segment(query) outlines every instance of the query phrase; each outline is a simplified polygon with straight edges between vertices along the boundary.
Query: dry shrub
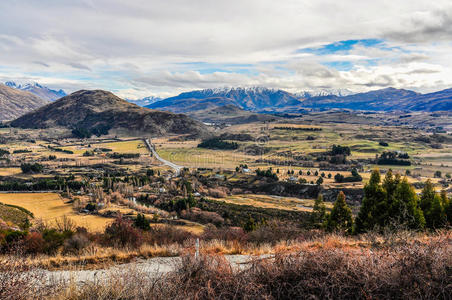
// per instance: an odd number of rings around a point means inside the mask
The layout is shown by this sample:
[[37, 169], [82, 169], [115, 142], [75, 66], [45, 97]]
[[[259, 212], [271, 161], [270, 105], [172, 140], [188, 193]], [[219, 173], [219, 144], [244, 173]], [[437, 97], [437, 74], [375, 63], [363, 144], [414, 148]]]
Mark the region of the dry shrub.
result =
[[223, 198], [227, 197], [228, 193], [226, 192], [228, 191], [227, 188], [222, 187], [219, 187], [215, 188], [209, 188], [208, 191], [208, 195], [215, 198]]
[[358, 249], [327, 247], [301, 251], [288, 254], [278, 253], [273, 257], [250, 258], [250, 262], [239, 266], [230, 264], [223, 256], [202, 256], [196, 259], [191, 256], [184, 257], [174, 272], [154, 278], [151, 273], [144, 273], [140, 270], [129, 269], [103, 280], [66, 290], [60, 299], [307, 299], [452, 299], [452, 239], [449, 233], [423, 241], [415, 240], [402, 244], [391, 245], [384, 248], [362, 248]]
[[212, 225], [207, 225], [201, 237], [204, 240], [213, 240], [236, 241], [245, 241], [246, 239], [246, 234], [242, 228], [238, 227], [222, 227], [218, 228]]
[[29, 254], [33, 254], [42, 253], [44, 250], [45, 245], [45, 241], [42, 236], [43, 235], [39, 232], [30, 232], [24, 239], [23, 244], [23, 248], [25, 253]]
[[65, 253], [78, 254], [90, 244], [90, 240], [86, 234], [79, 233], [77, 233], [71, 237], [64, 242], [64, 248], [63, 252]]
[[10, 256], [0, 261], [0, 299], [43, 299], [46, 295], [51, 294], [52, 290], [49, 286], [45, 287], [45, 278], [43, 270], [34, 269], [28, 266], [18, 254], [14, 256]]
[[142, 245], [143, 241], [143, 236], [140, 230], [133, 226], [133, 221], [123, 218], [122, 215], [119, 215], [112, 224], [105, 229], [104, 238], [103, 242], [105, 246], [128, 247], [136, 248]]
[[194, 238], [195, 236], [191, 233], [187, 231], [173, 227], [175, 226], [163, 225], [159, 226], [152, 227], [150, 231], [146, 233], [145, 238], [145, 242], [152, 245], [168, 245], [176, 243], [182, 244], [186, 241]]
[[251, 232], [247, 233], [247, 241], [250, 242], [259, 244], [268, 243], [275, 244], [281, 241], [296, 240], [301, 241], [311, 239], [319, 235], [319, 231], [310, 231], [305, 229], [301, 229], [295, 225], [290, 223], [284, 224], [277, 222], [272, 222], [268, 224], [263, 226], [262, 226]]
[[216, 212], [204, 211], [200, 209], [195, 207], [196, 208], [192, 208], [189, 210], [185, 210], [181, 211], [181, 218], [205, 224], [210, 223], [211, 223], [217, 226], [222, 226], [220, 225], [224, 224], [224, 219], [217, 213]]

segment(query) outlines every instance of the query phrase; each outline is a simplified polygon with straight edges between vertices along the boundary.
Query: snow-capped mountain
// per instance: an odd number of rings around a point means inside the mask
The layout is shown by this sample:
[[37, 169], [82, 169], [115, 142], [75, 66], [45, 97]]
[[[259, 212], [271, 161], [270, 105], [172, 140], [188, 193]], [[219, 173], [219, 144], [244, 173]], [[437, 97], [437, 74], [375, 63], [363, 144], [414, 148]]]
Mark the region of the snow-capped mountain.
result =
[[334, 96], [343, 97], [348, 96], [354, 94], [352, 91], [345, 89], [318, 89], [316, 90], [305, 90], [295, 93], [296, 96], [300, 98], [308, 98], [317, 97]]
[[178, 105], [182, 105], [181, 100], [185, 100], [189, 102], [193, 99], [207, 99], [212, 98], [217, 102], [221, 99], [223, 99], [222, 103], [228, 102], [228, 103], [243, 109], [253, 111], [258, 111], [269, 108], [275, 108], [299, 105], [300, 102], [295, 95], [282, 90], [265, 88], [266, 87], [242, 87], [232, 88], [227, 87], [222, 88], [198, 90], [182, 93], [177, 96], [165, 99], [152, 104], [146, 107], [153, 108], [163, 108], [173, 106], [177, 101]]
[[149, 96], [141, 99], [133, 99], [135, 100], [129, 99], [125, 99], [129, 102], [137, 105], [142, 107], [150, 105], [161, 100], [162, 100], [162, 98], [153, 96]]
[[58, 90], [54, 90], [36, 83], [27, 83], [22, 85], [11, 81], [5, 82], [6, 86], [20, 90], [27, 91], [41, 98], [46, 100], [53, 101], [65, 96], [66, 96], [66, 94], [62, 89]]

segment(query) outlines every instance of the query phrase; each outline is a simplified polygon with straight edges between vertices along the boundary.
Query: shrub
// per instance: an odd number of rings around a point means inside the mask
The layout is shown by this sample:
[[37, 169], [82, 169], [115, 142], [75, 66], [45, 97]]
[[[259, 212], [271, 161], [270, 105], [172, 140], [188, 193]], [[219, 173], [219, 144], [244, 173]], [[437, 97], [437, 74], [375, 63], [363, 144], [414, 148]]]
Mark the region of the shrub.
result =
[[108, 226], [105, 230], [104, 239], [105, 237], [104, 244], [108, 245], [112, 244], [117, 247], [132, 247], [136, 248], [140, 246], [143, 242], [143, 238], [142, 234], [139, 229], [133, 226], [132, 221], [126, 219], [121, 215], [119, 215], [112, 224]]
[[238, 144], [235, 142], [230, 142], [224, 141], [219, 138], [209, 138], [211, 139], [204, 140], [197, 146], [200, 148], [216, 149], [229, 150], [234, 150], [238, 148]]
[[20, 167], [23, 173], [41, 173], [43, 170], [43, 165], [42, 165], [38, 163], [32, 163], [34, 164], [28, 163], [22, 163]]
[[42, 236], [45, 242], [43, 251], [48, 254], [52, 254], [56, 253], [59, 248], [63, 245], [66, 239], [70, 238], [73, 234], [71, 231], [61, 232], [57, 230], [52, 228], [53, 229], [46, 229], [42, 232]]
[[64, 251], [65, 253], [78, 254], [85, 248], [90, 244], [90, 242], [86, 234], [81, 233], [77, 233], [71, 237], [64, 242]]
[[201, 237], [204, 240], [213, 240], [236, 241], [242, 241], [246, 239], [246, 235], [243, 229], [239, 227], [222, 227], [218, 228], [212, 225], [207, 225]]
[[150, 220], [149, 220], [142, 214], [138, 214], [134, 222], [135, 227], [136, 227], [142, 230], [150, 230]]
[[25, 252], [29, 254], [34, 254], [43, 253], [44, 251], [45, 245], [45, 241], [42, 236], [43, 235], [39, 232], [31, 232], [25, 237], [23, 245], [24, 249]]
[[182, 218], [201, 223], [205, 224], [209, 223], [213, 224], [217, 226], [221, 226], [224, 222], [224, 220], [218, 213], [214, 212], [204, 211], [198, 208], [192, 208], [189, 210], [184, 210], [180, 213]]

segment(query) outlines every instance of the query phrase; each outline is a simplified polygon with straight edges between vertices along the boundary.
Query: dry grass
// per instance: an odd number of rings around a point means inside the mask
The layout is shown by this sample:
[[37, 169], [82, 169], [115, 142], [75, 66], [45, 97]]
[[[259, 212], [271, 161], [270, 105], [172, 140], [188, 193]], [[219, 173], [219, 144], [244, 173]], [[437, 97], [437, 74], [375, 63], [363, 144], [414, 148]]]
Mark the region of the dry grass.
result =
[[[230, 203], [241, 205], [249, 205], [257, 207], [268, 208], [281, 209], [285, 210], [308, 211], [312, 211], [314, 204], [314, 199], [301, 199], [293, 197], [283, 197], [267, 195], [245, 194], [237, 194], [239, 195], [234, 195], [223, 198], [217, 199], [216, 200], [224, 201]], [[332, 208], [332, 203], [325, 203], [328, 209]]]
[[2, 203], [16, 205], [23, 207], [33, 213], [36, 219], [42, 220], [47, 223], [52, 224], [58, 219], [64, 216], [68, 217], [75, 222], [78, 226], [82, 226], [92, 231], [102, 231], [108, 224], [112, 222], [112, 219], [102, 217], [94, 215], [84, 215], [76, 213], [70, 203], [65, 203], [65, 201], [59, 194], [53, 193], [7, 193], [5, 194], [0, 194], [0, 202]]
[[203, 255], [198, 259], [188, 256], [176, 267], [175, 271], [160, 277], [155, 277], [145, 272], [130, 268], [114, 274], [101, 282], [91, 282], [78, 286], [70, 285], [62, 288], [57, 299], [450, 299], [452, 295], [452, 274], [450, 270], [452, 263], [452, 247], [450, 234], [436, 236], [426, 240], [418, 239], [388, 245], [381, 249], [359, 248], [347, 248], [341, 247], [343, 240], [333, 236], [326, 247], [314, 248], [300, 252], [276, 252], [273, 257], [261, 257], [239, 267], [228, 262], [224, 257], [213, 254]]
[[17, 175], [22, 173], [22, 172], [20, 168], [11, 167], [13, 168], [0, 168], [0, 176], [12, 176]]

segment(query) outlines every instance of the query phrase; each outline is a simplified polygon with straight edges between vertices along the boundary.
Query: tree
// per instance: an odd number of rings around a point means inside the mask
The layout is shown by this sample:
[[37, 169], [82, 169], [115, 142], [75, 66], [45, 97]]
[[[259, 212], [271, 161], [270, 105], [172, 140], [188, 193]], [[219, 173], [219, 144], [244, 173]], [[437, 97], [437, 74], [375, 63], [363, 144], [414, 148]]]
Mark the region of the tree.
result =
[[441, 202], [441, 198], [440, 195], [436, 194], [433, 201], [432, 205], [429, 211], [425, 212], [426, 227], [430, 228], [431, 229], [435, 229], [443, 227], [447, 224], [447, 217], [446, 212]]
[[441, 170], [440, 172], [439, 170], [434, 173], [434, 177], [439, 178], [443, 177], [442, 176]]
[[143, 230], [150, 230], [150, 221], [142, 214], [138, 214], [134, 222], [135, 227], [136, 227]]
[[427, 226], [427, 227], [432, 228], [433, 220], [431, 220], [430, 216], [430, 212], [433, 206], [435, 199], [436, 191], [435, 193], [434, 187], [430, 179], [425, 182], [421, 195], [419, 204], [422, 211], [423, 211]]
[[317, 185], [321, 185], [323, 182], [323, 178], [321, 177], [319, 177], [316, 182]]
[[338, 195], [337, 199], [330, 214], [329, 215], [327, 220], [326, 227], [328, 231], [336, 231], [336, 230], [345, 232], [350, 233], [353, 225], [352, 213], [351, 210], [346, 203], [345, 199], [345, 194], [341, 191]]
[[422, 209], [418, 205], [418, 199], [414, 189], [408, 182], [406, 177], [398, 184], [394, 194], [394, 201], [389, 209], [390, 215], [396, 219], [399, 224], [403, 224], [407, 226], [411, 229], [423, 229], [425, 225], [425, 220]]
[[[384, 216], [386, 213], [386, 196], [385, 192], [383, 188], [380, 184], [380, 173], [378, 169], [375, 169], [372, 173], [369, 182], [365, 185], [364, 190], [364, 196], [360, 210], [357, 217], [355, 221], [355, 233], [361, 233], [372, 229], [376, 226], [384, 226]], [[392, 173], [389, 174], [392, 176]]]
[[451, 226], [452, 224], [452, 200], [449, 199], [449, 200], [446, 205], [445, 207], [445, 211], [447, 218], [448, 221]]
[[326, 207], [323, 200], [323, 195], [319, 193], [319, 194], [314, 204], [313, 211], [311, 215], [311, 222], [315, 228], [320, 228], [324, 226], [325, 225], [326, 217], [327, 219]]

